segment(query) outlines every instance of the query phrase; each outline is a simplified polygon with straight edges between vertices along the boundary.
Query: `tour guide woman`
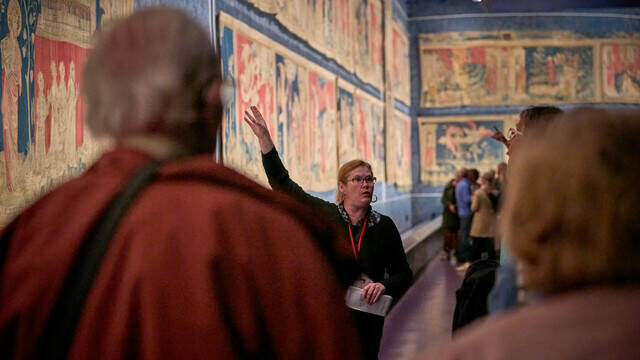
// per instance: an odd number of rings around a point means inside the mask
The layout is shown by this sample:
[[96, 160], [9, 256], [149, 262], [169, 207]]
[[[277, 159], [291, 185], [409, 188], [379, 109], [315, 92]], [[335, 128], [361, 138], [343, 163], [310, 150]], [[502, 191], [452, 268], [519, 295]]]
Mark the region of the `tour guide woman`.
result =
[[[349, 241], [362, 272], [368, 279], [363, 288], [363, 297], [366, 302], [372, 304], [378, 301], [383, 293], [398, 299], [410, 286], [412, 279], [412, 272], [407, 262], [400, 235], [394, 223], [389, 217], [372, 210], [370, 205], [376, 179], [373, 175], [371, 165], [361, 160], [352, 160], [341, 166], [338, 172], [337, 187], [337, 205], [308, 194], [290, 178], [276, 151], [264, 119], [257, 107], [251, 105], [251, 112], [245, 111], [244, 119], [258, 138], [262, 154], [263, 165], [270, 184], [274, 188], [278, 188], [293, 194], [304, 202], [323, 209], [331, 216], [344, 225], [350, 237], [344, 241]], [[383, 317], [364, 312], [354, 311], [354, 315], [362, 336], [363, 349], [367, 358], [377, 358], [384, 321]]]

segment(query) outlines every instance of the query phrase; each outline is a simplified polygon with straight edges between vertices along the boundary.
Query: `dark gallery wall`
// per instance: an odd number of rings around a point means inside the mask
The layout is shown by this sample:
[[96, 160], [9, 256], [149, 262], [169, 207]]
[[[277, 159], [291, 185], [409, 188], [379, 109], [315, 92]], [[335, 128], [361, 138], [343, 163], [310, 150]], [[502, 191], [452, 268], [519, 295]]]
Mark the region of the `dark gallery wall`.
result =
[[[414, 188], [413, 186], [412, 214], [415, 219], [429, 218], [441, 212], [441, 206], [434, 196], [442, 191], [442, 186], [428, 186], [420, 182], [419, 137], [419, 129], [417, 121], [418, 117], [474, 116], [483, 115], [517, 115], [527, 104], [510, 105], [433, 107], [420, 107], [420, 88], [421, 72], [419, 50], [421, 34], [504, 31], [527, 33], [561, 32], [570, 33], [582, 39], [634, 39], [635, 44], [640, 44], [640, 8], [593, 8], [606, 4], [610, 6], [631, 4], [629, 1], [594, 1], [590, 6], [584, 5], [582, 9], [576, 10], [570, 8], [587, 2], [561, 0], [554, 2], [529, 2], [493, 1], [480, 3], [469, 0], [447, 0], [419, 1], [408, 1], [409, 25], [411, 41], [410, 53], [411, 71], [412, 85], [411, 113], [413, 121], [412, 126], [413, 169]], [[584, 105], [604, 108], [625, 109], [639, 109], [640, 98], [630, 103], [598, 102], [586, 104], [576, 103], [554, 103], [565, 110]]]

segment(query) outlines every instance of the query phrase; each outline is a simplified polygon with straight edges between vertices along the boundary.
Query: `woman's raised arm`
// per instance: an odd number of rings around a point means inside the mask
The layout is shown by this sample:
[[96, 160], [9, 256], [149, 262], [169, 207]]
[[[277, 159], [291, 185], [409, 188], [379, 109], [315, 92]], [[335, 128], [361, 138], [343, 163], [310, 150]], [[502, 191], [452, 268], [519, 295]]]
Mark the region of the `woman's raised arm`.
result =
[[266, 122], [260, 112], [256, 106], [251, 106], [250, 108], [251, 112], [245, 110], [244, 114], [244, 118], [245, 122], [249, 125], [253, 132], [256, 136], [258, 138], [262, 154], [266, 154], [270, 152], [274, 147], [274, 145], [270, 134], [269, 133]]

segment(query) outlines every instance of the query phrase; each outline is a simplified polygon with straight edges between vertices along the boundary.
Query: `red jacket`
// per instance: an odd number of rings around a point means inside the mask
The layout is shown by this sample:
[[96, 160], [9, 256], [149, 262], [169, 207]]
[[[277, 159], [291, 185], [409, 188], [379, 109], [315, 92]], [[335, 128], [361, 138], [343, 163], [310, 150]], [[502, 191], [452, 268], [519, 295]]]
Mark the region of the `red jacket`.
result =
[[[247, 356], [299, 359], [359, 358], [357, 337], [344, 304], [344, 286], [358, 275], [348, 249], [340, 240], [326, 243], [326, 239], [344, 239], [332, 226], [286, 196], [265, 189], [233, 171], [211, 162], [210, 155], [167, 163], [160, 168], [158, 178], [141, 191], [121, 220], [90, 291], [70, 349], [70, 358], [115, 359], [132, 357], [153, 359], [174, 358], [212, 358], [229, 359]], [[82, 241], [110, 201], [135, 171], [150, 159], [141, 152], [120, 148], [106, 154], [83, 175], [64, 184], [41, 199], [25, 211], [0, 234], [10, 240], [0, 277], [0, 358], [28, 359], [57, 298], [67, 272]]]

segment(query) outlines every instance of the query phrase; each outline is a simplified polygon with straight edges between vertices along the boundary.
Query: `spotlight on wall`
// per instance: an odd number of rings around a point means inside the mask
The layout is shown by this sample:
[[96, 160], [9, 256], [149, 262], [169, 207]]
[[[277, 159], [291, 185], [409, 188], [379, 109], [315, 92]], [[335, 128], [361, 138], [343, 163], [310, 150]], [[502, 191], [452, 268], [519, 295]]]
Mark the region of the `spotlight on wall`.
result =
[[479, 3], [483, 1], [481, 0], [472, 0], [472, 2], [474, 2]]

